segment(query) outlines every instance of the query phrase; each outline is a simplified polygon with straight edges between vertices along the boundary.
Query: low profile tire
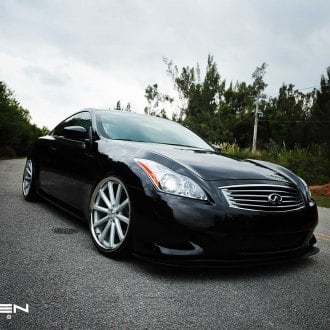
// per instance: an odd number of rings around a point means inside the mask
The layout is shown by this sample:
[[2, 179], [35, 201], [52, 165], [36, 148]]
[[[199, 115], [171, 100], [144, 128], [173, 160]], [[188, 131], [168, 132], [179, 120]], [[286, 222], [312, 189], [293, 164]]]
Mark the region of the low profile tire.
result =
[[124, 258], [131, 254], [131, 233], [132, 211], [130, 198], [125, 184], [118, 178], [114, 176], [109, 176], [100, 181], [95, 188], [90, 201], [90, 229], [93, 241], [97, 248], [103, 253], [112, 258]]
[[33, 162], [31, 159], [27, 159], [24, 170], [23, 174], [22, 187], [23, 197], [24, 195], [25, 200], [30, 201], [35, 201], [39, 200], [39, 198], [36, 191], [36, 182], [35, 167]]

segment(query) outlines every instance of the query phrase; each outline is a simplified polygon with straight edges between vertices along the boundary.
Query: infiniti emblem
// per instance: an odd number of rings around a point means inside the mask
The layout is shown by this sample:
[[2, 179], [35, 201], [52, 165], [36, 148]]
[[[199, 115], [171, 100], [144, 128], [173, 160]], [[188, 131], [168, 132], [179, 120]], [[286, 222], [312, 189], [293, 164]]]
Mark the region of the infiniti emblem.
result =
[[273, 205], [280, 205], [282, 202], [282, 196], [276, 193], [273, 193], [268, 196], [268, 202]]

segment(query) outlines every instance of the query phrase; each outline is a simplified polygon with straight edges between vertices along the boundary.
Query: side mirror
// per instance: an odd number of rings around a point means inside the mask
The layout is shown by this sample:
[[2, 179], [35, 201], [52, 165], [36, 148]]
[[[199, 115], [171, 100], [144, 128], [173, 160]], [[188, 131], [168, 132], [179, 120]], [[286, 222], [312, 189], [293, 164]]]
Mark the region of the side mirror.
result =
[[87, 130], [83, 127], [81, 126], [69, 126], [64, 128], [63, 133], [64, 137], [70, 139], [80, 141], [84, 141], [88, 138], [87, 134]]

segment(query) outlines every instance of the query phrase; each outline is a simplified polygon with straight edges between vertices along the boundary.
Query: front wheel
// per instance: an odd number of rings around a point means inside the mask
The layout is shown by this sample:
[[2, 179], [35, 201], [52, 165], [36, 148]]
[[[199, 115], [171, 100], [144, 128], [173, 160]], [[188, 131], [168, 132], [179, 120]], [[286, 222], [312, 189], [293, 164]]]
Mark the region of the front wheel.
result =
[[130, 234], [131, 230], [132, 214], [130, 198], [125, 184], [118, 178], [114, 176], [109, 176], [100, 181], [95, 188], [90, 201], [90, 229], [94, 244], [103, 253], [111, 257], [121, 258], [129, 255], [131, 251], [131, 243]]
[[22, 186], [22, 190], [24, 198], [28, 201], [36, 201], [39, 199], [36, 190], [36, 181], [35, 168], [34, 164], [31, 159], [27, 159], [24, 170], [23, 175]]

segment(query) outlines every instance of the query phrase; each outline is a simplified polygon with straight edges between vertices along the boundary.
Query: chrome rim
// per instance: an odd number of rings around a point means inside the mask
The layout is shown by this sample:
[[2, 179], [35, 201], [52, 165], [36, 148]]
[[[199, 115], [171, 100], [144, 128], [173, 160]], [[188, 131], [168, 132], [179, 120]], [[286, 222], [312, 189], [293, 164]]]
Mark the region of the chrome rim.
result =
[[108, 250], [113, 250], [119, 247], [124, 241], [129, 229], [131, 209], [128, 193], [123, 183], [115, 177], [103, 179], [96, 188], [92, 197], [91, 204], [91, 231], [95, 241], [101, 248]]
[[30, 190], [32, 183], [33, 171], [33, 167], [32, 162], [29, 158], [26, 163], [23, 176], [22, 188], [24, 196], [27, 196]]

